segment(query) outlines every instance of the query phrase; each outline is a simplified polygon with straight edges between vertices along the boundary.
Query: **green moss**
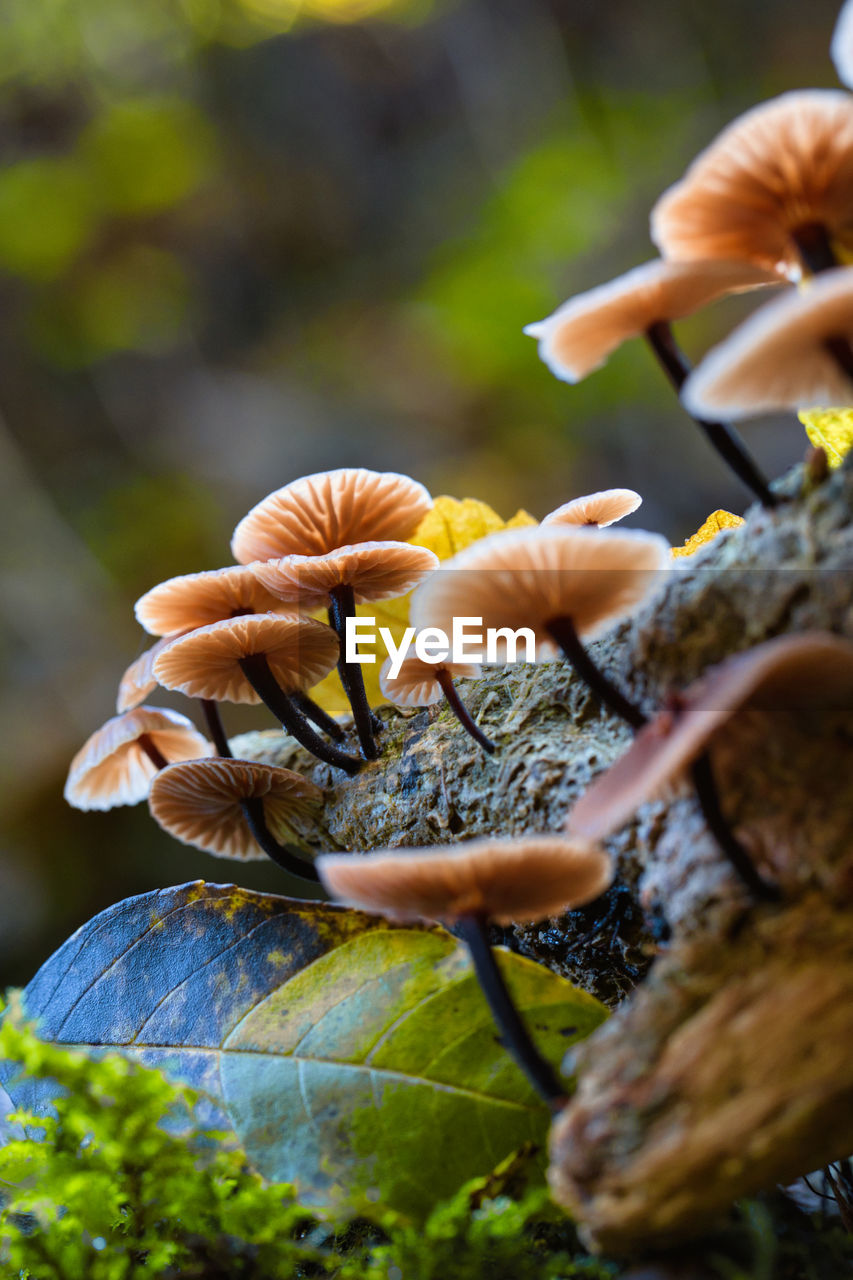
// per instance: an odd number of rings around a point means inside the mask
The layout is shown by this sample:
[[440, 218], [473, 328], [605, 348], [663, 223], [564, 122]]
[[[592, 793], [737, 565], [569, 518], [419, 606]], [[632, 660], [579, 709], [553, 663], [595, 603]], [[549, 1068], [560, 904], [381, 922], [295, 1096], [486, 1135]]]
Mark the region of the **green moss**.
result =
[[[0, 1272], [26, 1280], [138, 1280], [216, 1277], [220, 1280], [566, 1280], [604, 1280], [627, 1275], [630, 1266], [589, 1257], [579, 1245], [573, 1226], [549, 1201], [543, 1189], [527, 1190], [526, 1173], [532, 1152], [522, 1152], [489, 1178], [468, 1184], [453, 1199], [438, 1205], [423, 1226], [415, 1227], [378, 1205], [371, 1221], [330, 1221], [297, 1204], [290, 1186], [266, 1184], [248, 1168], [243, 1153], [223, 1143], [223, 1135], [195, 1130], [190, 1121], [199, 1096], [166, 1081], [161, 1074], [116, 1054], [98, 1056], [42, 1042], [13, 1015], [0, 1025], [0, 1058], [16, 1063], [27, 1078], [51, 1080], [56, 1090], [52, 1115], [13, 1114], [21, 1129], [0, 1151]], [[823, 1227], [792, 1211], [786, 1201], [772, 1200], [742, 1206], [730, 1229], [696, 1252], [723, 1280], [841, 1280], [853, 1266], [853, 1239], [836, 1224]]]

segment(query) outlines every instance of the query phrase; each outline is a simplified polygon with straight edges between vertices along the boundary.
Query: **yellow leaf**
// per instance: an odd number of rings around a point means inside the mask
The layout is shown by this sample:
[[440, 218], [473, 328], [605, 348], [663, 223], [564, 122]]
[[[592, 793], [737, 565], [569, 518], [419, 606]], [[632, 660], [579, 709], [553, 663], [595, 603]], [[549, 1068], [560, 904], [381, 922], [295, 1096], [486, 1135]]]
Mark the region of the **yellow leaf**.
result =
[[[409, 540], [411, 544], [424, 547], [434, 552], [440, 560], [445, 560], [479, 539], [500, 530], [534, 525], [538, 522], [524, 510], [520, 510], [506, 522], [486, 503], [470, 498], [458, 500], [448, 496], [439, 496]], [[356, 607], [357, 616], [376, 618], [376, 625], [388, 628], [398, 643], [408, 624], [410, 593], [395, 599]], [[311, 697], [330, 714], [339, 715], [349, 711], [349, 705], [336, 672], [332, 673], [311, 690]], [[379, 687], [379, 673], [385, 656], [379, 642], [376, 664], [362, 664], [362, 671], [367, 695], [371, 706], [381, 705], [386, 701]]]
[[805, 427], [808, 438], [813, 446], [823, 448], [826, 453], [830, 468], [837, 468], [853, 445], [853, 408], [829, 408], [803, 411], [799, 413], [800, 420]]
[[682, 547], [672, 549], [672, 555], [676, 557], [683, 557], [692, 555], [708, 543], [723, 530], [738, 527], [744, 523], [744, 519], [737, 515], [720, 509], [713, 512], [693, 535], [688, 538]]

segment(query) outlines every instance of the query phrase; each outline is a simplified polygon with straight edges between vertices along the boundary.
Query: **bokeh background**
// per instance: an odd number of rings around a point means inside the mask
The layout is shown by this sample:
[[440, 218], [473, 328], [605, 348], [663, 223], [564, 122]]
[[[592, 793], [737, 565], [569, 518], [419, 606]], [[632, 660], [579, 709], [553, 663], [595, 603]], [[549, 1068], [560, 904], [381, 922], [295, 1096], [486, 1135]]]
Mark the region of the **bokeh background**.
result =
[[[714, 507], [743, 510], [745, 498], [683, 416], [639, 343], [624, 348], [605, 369], [574, 389], [551, 378], [520, 329], [564, 299], [651, 257], [647, 213], [656, 196], [734, 113], [787, 88], [836, 85], [828, 51], [836, 0], [700, 0], [387, 0], [4, 0], [0, 31], [0, 513], [0, 984], [25, 982], [53, 947], [94, 912], [130, 893], [200, 877], [287, 891], [281, 873], [268, 862], [240, 868], [176, 844], [154, 827], [145, 808], [84, 815], [66, 808], [61, 793], [70, 755], [112, 713], [117, 678], [145, 643], [130, 610], [135, 597], [165, 576], [228, 564], [230, 530], [267, 491], [313, 469], [358, 464], [413, 473], [435, 493], [483, 497], [507, 517], [521, 505], [538, 517], [575, 494], [612, 485], [637, 487], [646, 502], [632, 522], [681, 542]], [[749, 441], [772, 475], [802, 456], [805, 440], [798, 424], [781, 418], [748, 426]], [[681, 326], [685, 346], [697, 356], [751, 303], [726, 302]]]

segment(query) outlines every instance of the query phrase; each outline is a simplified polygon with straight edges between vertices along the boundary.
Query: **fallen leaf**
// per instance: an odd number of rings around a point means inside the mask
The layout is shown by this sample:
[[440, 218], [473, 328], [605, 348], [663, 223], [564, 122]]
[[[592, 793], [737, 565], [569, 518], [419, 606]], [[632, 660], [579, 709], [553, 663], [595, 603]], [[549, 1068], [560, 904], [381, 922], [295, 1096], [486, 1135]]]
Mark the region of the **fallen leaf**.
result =
[[798, 416], [805, 427], [807, 436], [813, 446], [824, 448], [831, 469], [839, 467], [853, 444], [853, 408], [831, 408], [801, 411]]
[[672, 548], [672, 556], [677, 557], [684, 557], [692, 555], [714, 539], [722, 531], [738, 527], [744, 523], [744, 518], [724, 510], [718, 509], [711, 514], [694, 534], [689, 537], [681, 547]]

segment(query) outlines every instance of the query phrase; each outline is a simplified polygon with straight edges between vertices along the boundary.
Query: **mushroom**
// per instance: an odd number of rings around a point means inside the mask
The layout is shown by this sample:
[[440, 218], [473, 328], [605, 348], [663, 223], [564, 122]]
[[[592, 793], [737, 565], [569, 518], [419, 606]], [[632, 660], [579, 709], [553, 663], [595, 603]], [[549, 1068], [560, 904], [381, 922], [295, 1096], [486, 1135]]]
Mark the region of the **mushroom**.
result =
[[164, 637], [185, 632], [235, 616], [281, 611], [280, 603], [244, 564], [219, 569], [177, 576], [160, 583], [137, 600], [134, 609], [137, 620], [151, 634]]
[[354, 774], [362, 762], [318, 737], [289, 695], [303, 691], [325, 677], [336, 663], [339, 643], [333, 630], [315, 619], [267, 614], [237, 616], [196, 629], [174, 640], [154, 662], [154, 675], [166, 687], [213, 702], [224, 701], [254, 704], [263, 701], [292, 736], [321, 760]]
[[315, 863], [321, 880], [333, 899], [398, 920], [431, 919], [453, 926], [469, 947], [477, 975], [505, 1045], [542, 1097], [556, 1110], [565, 1103], [565, 1090], [552, 1067], [535, 1048], [508, 991], [489, 942], [488, 923], [507, 924], [513, 921], [535, 921], [593, 900], [608, 887], [612, 874], [609, 856], [601, 849], [585, 841], [571, 841], [552, 835], [533, 835], [513, 840], [486, 839], [457, 845], [353, 856], [321, 855]]
[[853, 4], [850, 0], [846, 0], [840, 11], [832, 37], [830, 49], [831, 56], [839, 78], [843, 84], [849, 88], [853, 88]]
[[708, 354], [683, 385], [683, 399], [690, 412], [726, 412], [746, 417], [778, 409], [848, 405], [853, 401], [853, 268], [845, 267], [824, 273], [803, 292], [779, 298], [758, 310]]
[[91, 736], [73, 758], [64, 790], [65, 800], [75, 808], [86, 810], [106, 810], [116, 806], [135, 804], [146, 798], [152, 777], [170, 763], [210, 755], [213, 749], [187, 718], [171, 710], [140, 706], [109, 720]]
[[[495, 533], [459, 553], [417, 589], [411, 602], [410, 621], [419, 630], [431, 625], [452, 633], [454, 617], [475, 617], [494, 632], [495, 653], [505, 656], [508, 646], [498, 630], [530, 628], [535, 636], [537, 660], [548, 659], [560, 649], [579, 675], [611, 710], [638, 729], [647, 719], [597, 668], [580, 640], [594, 638], [637, 608], [657, 586], [660, 575], [672, 565], [668, 543], [658, 535], [632, 530], [607, 530], [551, 526]], [[486, 648], [471, 639], [467, 641], [470, 660], [485, 660]]]
[[626, 753], [584, 792], [566, 819], [566, 831], [573, 836], [599, 840], [616, 830], [646, 801], [686, 775], [690, 774], [706, 819], [719, 844], [751, 890], [767, 898], [769, 886], [758, 876], [747, 853], [735, 838], [722, 813], [713, 777], [712, 754], [716, 736], [748, 707], [773, 708], [853, 704], [853, 644], [829, 633], [808, 632], [778, 637], [728, 659], [676, 697], [640, 732]]
[[361, 747], [366, 758], [373, 759], [378, 755], [373, 736], [373, 724], [360, 664], [345, 661], [347, 620], [355, 617], [355, 603], [373, 602], [402, 596], [438, 566], [438, 558], [429, 550], [406, 543], [390, 541], [367, 541], [356, 545], [345, 545], [327, 553], [315, 555], [290, 555], [271, 560], [254, 562], [250, 567], [264, 586], [280, 600], [309, 610], [325, 604], [329, 612], [329, 622], [340, 640], [339, 673], [350, 703]]
[[607, 527], [619, 521], [639, 508], [643, 500], [634, 490], [617, 488], [593, 493], [576, 498], [562, 505], [545, 516], [541, 522], [541, 526], [557, 525]]
[[278, 840], [272, 831], [289, 831], [292, 815], [321, 802], [323, 793], [308, 780], [287, 769], [231, 758], [227, 759], [195, 760], [169, 766], [156, 776], [149, 792], [149, 809], [159, 825], [177, 839], [218, 856], [249, 860], [266, 854], [291, 874], [316, 882], [320, 877], [300, 846]]
[[390, 676], [391, 659], [386, 660], [380, 671], [379, 682], [382, 692], [388, 700], [398, 706], [410, 707], [434, 705], [444, 697], [454, 715], [469, 735], [488, 753], [494, 752], [495, 746], [474, 721], [454, 685], [453, 677], [476, 678], [482, 674], [479, 665], [446, 661], [429, 663], [413, 654], [403, 660], [396, 676]]
[[[713, 260], [677, 262], [655, 259], [606, 284], [570, 299], [546, 320], [526, 326], [524, 332], [539, 339], [539, 355], [557, 377], [574, 383], [605, 363], [608, 356], [626, 339], [643, 335], [678, 393], [691, 367], [674, 338], [670, 322], [692, 312], [727, 293], [780, 283], [779, 275], [748, 263]], [[730, 425], [697, 419], [697, 424], [716, 451], [766, 507], [777, 503], [765, 478], [735, 431]]]
[[293, 555], [320, 556], [335, 549], [360, 542], [404, 540], [410, 536], [432, 505], [432, 499], [424, 486], [406, 476], [395, 473], [379, 473], [362, 468], [344, 468], [303, 477], [272, 493], [253, 508], [235, 528], [231, 546], [234, 557], [241, 564]]
[[853, 97], [838, 90], [791, 91], [757, 106], [735, 120], [691, 164], [684, 177], [660, 197], [651, 214], [652, 239], [665, 257], [680, 260], [719, 258], [751, 262], [770, 271], [783, 271], [791, 280], [838, 265], [839, 253], [853, 248]]
[[153, 666], [156, 659], [171, 642], [172, 636], [164, 636], [147, 649], [128, 666], [121, 679], [116, 702], [116, 711], [120, 714], [138, 707], [159, 684], [153, 673]]

